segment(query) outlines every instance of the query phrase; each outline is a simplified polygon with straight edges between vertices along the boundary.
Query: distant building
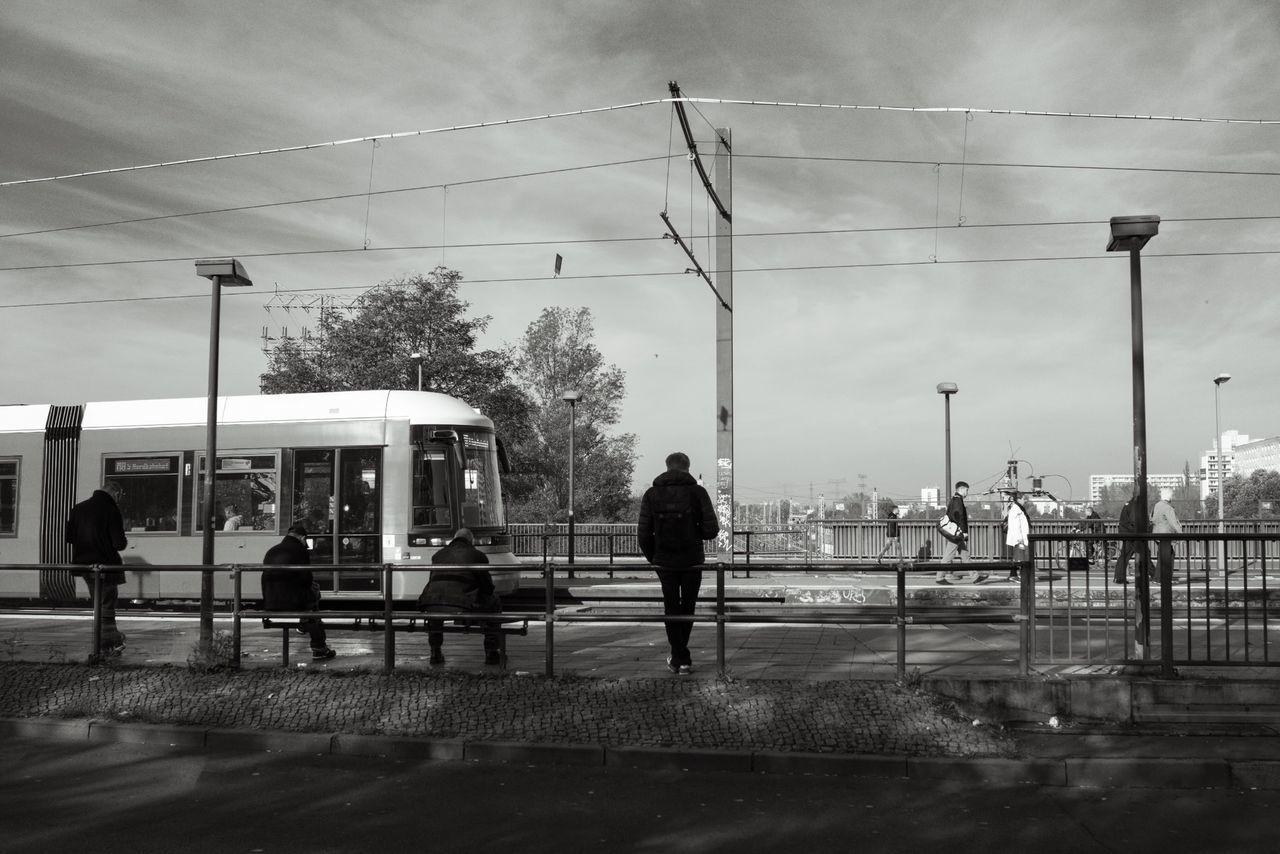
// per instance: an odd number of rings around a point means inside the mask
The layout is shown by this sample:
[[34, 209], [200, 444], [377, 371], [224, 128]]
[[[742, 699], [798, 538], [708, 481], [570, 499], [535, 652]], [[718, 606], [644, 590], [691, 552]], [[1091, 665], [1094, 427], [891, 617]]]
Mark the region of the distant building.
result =
[[1232, 472], [1247, 478], [1256, 470], [1280, 471], [1280, 436], [1238, 444], [1233, 448]]
[[[1132, 474], [1096, 474], [1090, 476], [1090, 502], [1101, 502], [1104, 489], [1116, 486], [1123, 486], [1131, 490], [1134, 478]], [[1148, 474], [1147, 478], [1149, 491], [1157, 493], [1160, 488], [1166, 488], [1176, 489], [1184, 485], [1184, 474]]]
[[1199, 473], [1201, 501], [1212, 495], [1216, 495], [1220, 479], [1230, 476], [1237, 471], [1232, 467], [1236, 448], [1250, 443], [1250, 437], [1235, 430], [1223, 431], [1220, 440], [1223, 458], [1219, 461], [1216, 448], [1211, 448], [1201, 456]]
[[920, 489], [920, 504], [927, 506], [938, 506], [940, 503], [939, 497], [940, 489], [937, 487], [929, 487]]

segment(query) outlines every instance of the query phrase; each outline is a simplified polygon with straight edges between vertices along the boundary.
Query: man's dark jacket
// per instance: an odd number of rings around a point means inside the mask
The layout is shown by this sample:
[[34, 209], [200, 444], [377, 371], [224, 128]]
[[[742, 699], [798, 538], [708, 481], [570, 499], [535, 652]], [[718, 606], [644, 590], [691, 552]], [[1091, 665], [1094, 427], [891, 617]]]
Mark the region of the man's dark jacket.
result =
[[[666, 568], [684, 568], [704, 564], [705, 558], [702, 541], [715, 539], [719, 532], [718, 520], [707, 490], [698, 484], [690, 473], [681, 471], [667, 471], [657, 477], [642, 498], [637, 531], [640, 548], [646, 559], [653, 565]], [[655, 534], [655, 508], [677, 503], [690, 506], [699, 539], [692, 539], [685, 543], [658, 543]]]
[[[117, 504], [110, 494], [102, 490], [95, 490], [89, 498], [72, 507], [66, 526], [65, 540], [72, 545], [72, 562], [81, 565], [97, 564], [118, 566], [123, 564], [119, 551], [127, 546], [122, 517]], [[123, 571], [113, 570], [102, 573], [103, 580], [109, 583], [120, 584], [125, 582]], [[75, 572], [74, 574], [91, 582], [91, 573]]]
[[959, 533], [957, 537], [949, 537], [944, 533], [944, 538], [954, 542], [958, 542], [967, 536], [968, 526], [967, 510], [963, 497], [958, 493], [954, 493], [949, 500], [946, 513], [949, 519], [956, 524]]
[[[262, 577], [264, 607], [268, 610], [299, 611], [316, 609], [318, 603], [318, 595], [313, 588], [313, 573], [309, 570], [263, 570]], [[306, 544], [292, 535], [286, 535], [282, 541], [269, 549], [262, 560], [264, 564], [285, 566], [294, 565], [310, 565], [310, 555]]]
[[[498, 603], [492, 578], [488, 570], [474, 570], [454, 569], [450, 570], [433, 571], [418, 600], [419, 608], [424, 609], [433, 605], [449, 606], [471, 610], [496, 610]], [[464, 538], [456, 538], [432, 556], [432, 565], [485, 565], [489, 563], [487, 556]]]

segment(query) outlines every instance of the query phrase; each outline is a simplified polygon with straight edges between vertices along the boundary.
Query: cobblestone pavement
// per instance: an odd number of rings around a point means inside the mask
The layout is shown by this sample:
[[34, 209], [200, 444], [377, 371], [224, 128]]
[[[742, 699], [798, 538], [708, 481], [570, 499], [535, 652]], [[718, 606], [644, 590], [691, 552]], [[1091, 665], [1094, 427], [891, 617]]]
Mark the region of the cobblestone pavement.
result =
[[455, 672], [397, 672], [388, 676], [368, 672], [251, 670], [234, 673], [203, 673], [179, 667], [84, 666], [17, 662], [0, 665], [0, 717], [88, 718], [223, 728], [242, 727], [299, 732], [328, 732], [528, 742], [904, 755], [938, 757], [1006, 757], [1016, 753], [1015, 743], [1004, 731], [961, 718], [948, 702], [926, 692], [887, 681], [736, 680], [665, 678], [616, 679], [473, 674]]

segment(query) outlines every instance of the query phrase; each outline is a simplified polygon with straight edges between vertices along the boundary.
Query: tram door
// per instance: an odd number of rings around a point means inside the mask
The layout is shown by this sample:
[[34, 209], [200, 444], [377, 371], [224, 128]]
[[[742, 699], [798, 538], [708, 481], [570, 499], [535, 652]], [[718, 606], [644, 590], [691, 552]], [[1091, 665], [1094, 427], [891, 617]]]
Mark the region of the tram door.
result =
[[382, 448], [299, 449], [294, 452], [293, 519], [307, 526], [312, 545], [313, 574], [323, 593], [346, 592], [381, 592], [381, 573], [376, 570], [322, 571], [322, 565], [375, 564], [380, 562], [381, 526], [380, 521]]

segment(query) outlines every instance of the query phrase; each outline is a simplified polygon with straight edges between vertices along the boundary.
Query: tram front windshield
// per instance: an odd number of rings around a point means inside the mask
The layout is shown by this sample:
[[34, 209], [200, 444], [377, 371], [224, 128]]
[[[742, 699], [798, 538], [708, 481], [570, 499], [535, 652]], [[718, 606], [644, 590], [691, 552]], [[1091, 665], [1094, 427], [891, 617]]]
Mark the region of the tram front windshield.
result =
[[414, 528], [432, 528], [453, 529], [463, 526], [482, 529], [501, 528], [505, 525], [495, 434], [486, 431], [415, 426], [412, 522]]

